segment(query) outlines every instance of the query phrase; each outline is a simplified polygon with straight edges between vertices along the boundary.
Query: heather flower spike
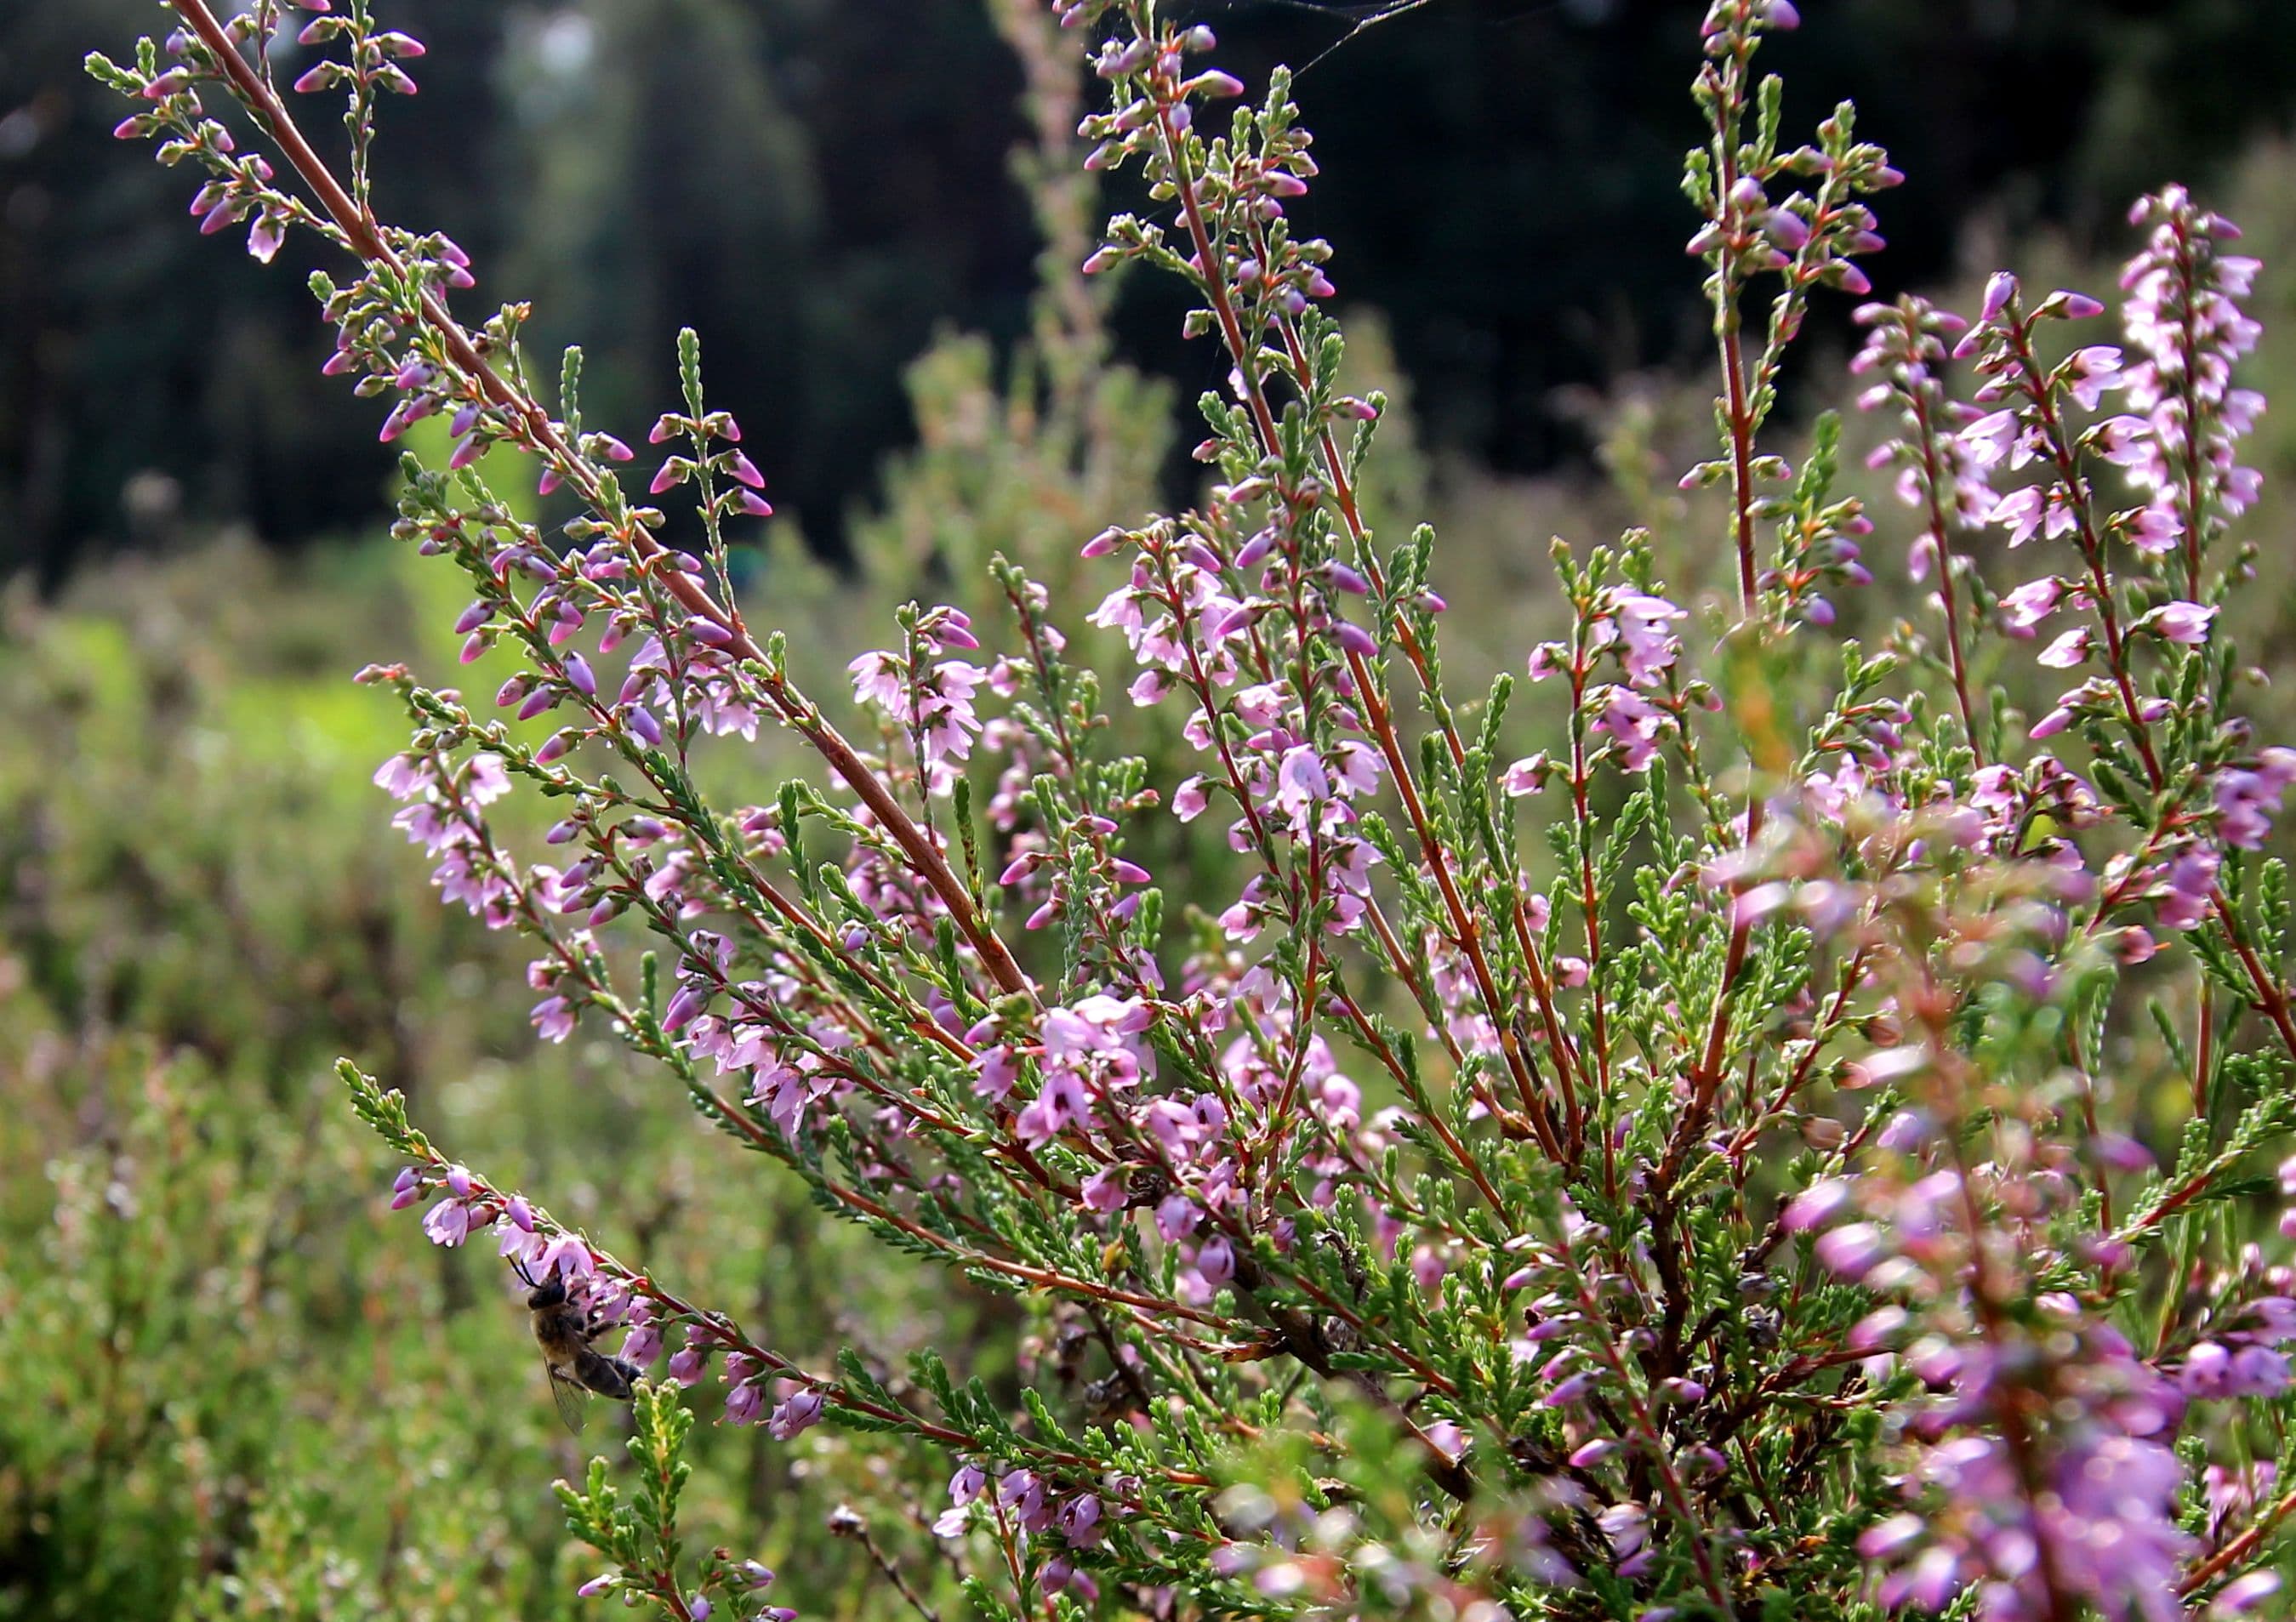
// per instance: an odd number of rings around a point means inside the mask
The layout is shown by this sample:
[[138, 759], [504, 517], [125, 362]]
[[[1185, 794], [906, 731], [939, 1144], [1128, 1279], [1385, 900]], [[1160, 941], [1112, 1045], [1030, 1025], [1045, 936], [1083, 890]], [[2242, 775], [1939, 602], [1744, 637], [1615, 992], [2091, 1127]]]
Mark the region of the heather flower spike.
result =
[[[2277, 1492], [2296, 1308], [2292, 1160], [2291, 909], [2278, 823], [2296, 758], [2244, 712], [2231, 593], [2251, 572], [2253, 261], [2229, 224], [2173, 185], [2142, 201], [2118, 302], [1992, 276], [1972, 319], [1912, 294], [1868, 300], [1894, 168], [1844, 102], [1798, 143], [1759, 53], [1802, 18], [1784, 0], [1714, 0], [1684, 53], [1706, 131], [1684, 185], [1716, 344], [1716, 440], [1685, 479], [1687, 539], [1554, 540], [1555, 613], [1477, 695], [1446, 676], [1436, 537], [1369, 528], [1385, 397], [1344, 392], [1334, 250], [1296, 219], [1320, 172], [1286, 72], [1253, 88], [1215, 62], [1213, 33], [1134, 0], [1006, 8], [1028, 49], [1084, 51], [1100, 91], [1063, 183], [1125, 170], [1154, 206], [1059, 248], [1060, 274], [1137, 266], [1177, 279], [1210, 376], [1195, 498], [1180, 512], [1080, 514], [1059, 552], [927, 573], [826, 690], [802, 686], [772, 595], [739, 606], [731, 553], [770, 509], [736, 422], [708, 403], [690, 330], [643, 461], [581, 410], [579, 349], [547, 393], [521, 347], [525, 306], [459, 314], [476, 272], [449, 239], [372, 217], [375, 108], [422, 53], [361, 4], [316, 15], [298, 86], [346, 102], [349, 168], [330, 173], [249, 45], [198, 0], [175, 0], [184, 32], [94, 73], [135, 102], [119, 132], [196, 170], [200, 228], [247, 225], [259, 258], [316, 240], [351, 270], [314, 277], [332, 352], [385, 437], [444, 413], [447, 466], [407, 463], [394, 536], [454, 571], [464, 657], [511, 662], [489, 708], [397, 666], [361, 673], [406, 708], [409, 741], [375, 775], [445, 899], [530, 945], [525, 998], [537, 1037], [612, 1036], [659, 1068], [726, 1137], [914, 1267], [1010, 1296], [1025, 1339], [976, 1371], [784, 1345], [453, 1159], [355, 1065], [343, 1077], [430, 1241], [553, 1278], [625, 1334], [637, 1478], [668, 1482], [695, 1413], [832, 1461], [884, 1495], [832, 1528], [914, 1528], [998, 1615], [1859, 1619], [1904, 1613], [2031, 1622], [2274, 1615], [2296, 1498]], [[671, 1502], [636, 1536], [601, 1466], [565, 1507], [609, 1568], [582, 1585], [688, 1616], [771, 1616], [764, 1567], [679, 1551]], [[1815, 301], [1849, 297], [1865, 341], [1850, 369], [1890, 437], [1848, 468], [1840, 421], [1780, 422], [1777, 381]], [[491, 450], [527, 457], [561, 528], [518, 520], [475, 477]], [[285, 158], [279, 173], [234, 149], [201, 99], [240, 101]], [[810, 769], [761, 795], [744, 756], [763, 728], [785, 732]], [[1891, 497], [1913, 515], [1903, 554], [1873, 513]], [[532, 841], [502, 805], [547, 801]]]

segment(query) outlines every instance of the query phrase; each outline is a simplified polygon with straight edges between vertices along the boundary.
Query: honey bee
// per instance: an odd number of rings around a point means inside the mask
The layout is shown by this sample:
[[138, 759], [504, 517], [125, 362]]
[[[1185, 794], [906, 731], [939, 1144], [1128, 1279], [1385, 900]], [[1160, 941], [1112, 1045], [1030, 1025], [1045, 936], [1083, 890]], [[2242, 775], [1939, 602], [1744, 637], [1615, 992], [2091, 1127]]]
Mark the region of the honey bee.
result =
[[641, 1370], [628, 1361], [597, 1352], [590, 1343], [608, 1327], [571, 1298], [563, 1281], [555, 1274], [538, 1283], [521, 1261], [512, 1265], [528, 1287], [531, 1331], [545, 1357], [553, 1397], [560, 1416], [570, 1430], [579, 1432], [584, 1427], [589, 1397], [593, 1393], [617, 1400], [628, 1401]]

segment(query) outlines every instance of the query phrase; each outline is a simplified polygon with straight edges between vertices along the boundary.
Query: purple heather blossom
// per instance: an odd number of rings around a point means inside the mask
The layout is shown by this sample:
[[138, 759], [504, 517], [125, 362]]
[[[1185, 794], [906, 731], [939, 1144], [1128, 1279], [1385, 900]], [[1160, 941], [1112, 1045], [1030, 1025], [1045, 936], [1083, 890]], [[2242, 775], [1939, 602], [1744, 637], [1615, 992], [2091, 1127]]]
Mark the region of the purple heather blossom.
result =
[[2084, 662], [2089, 655], [2092, 631], [2087, 626], [2074, 627], [2062, 634], [2035, 658], [2037, 663], [2048, 668], [2071, 668]]
[[2018, 587], [2005, 594], [2001, 601], [2003, 627], [2014, 636], [2028, 637], [2033, 635], [2040, 621], [2054, 612], [2065, 598], [2064, 584], [2054, 577], [2046, 577]]
[[2246, 1615], [2280, 1590], [2283, 1579], [2280, 1573], [2259, 1570], [2250, 1572], [2228, 1584], [2219, 1592], [2211, 1609], [2213, 1615], [2228, 1618]]
[[1644, 771], [1655, 755], [1659, 735], [1669, 724], [1669, 717], [1627, 687], [1608, 685], [1595, 690], [1588, 697], [1601, 707], [1590, 730], [1610, 737], [1618, 751], [1620, 766], [1630, 774]]
[[2218, 1400], [2243, 1397], [2272, 1397], [2280, 1395], [2290, 1385], [2290, 1367], [2287, 1356], [2270, 1346], [2251, 1344], [2231, 1347], [2214, 1341], [2202, 1341], [2189, 1351], [2178, 1377], [2184, 1394], [2194, 1398]]
[[2296, 782], [2296, 750], [2277, 746], [2265, 750], [2252, 767], [2229, 767], [2218, 774], [2211, 791], [2218, 816], [2218, 831], [2227, 843], [2247, 849], [2261, 848], [2289, 784]]
[[1685, 611], [1661, 598], [1636, 593], [1620, 593], [1611, 602], [1619, 635], [1624, 645], [1622, 659], [1628, 682], [1635, 686], [1652, 686], [1676, 660], [1681, 646], [1668, 627], [1688, 617]]
[[467, 1201], [450, 1196], [439, 1200], [424, 1216], [422, 1225], [426, 1233], [435, 1244], [449, 1247], [459, 1246], [464, 1241], [472, 1226], [472, 1209]]
[[2194, 602], [2176, 601], [2159, 608], [2147, 617], [2145, 623], [2166, 641], [2193, 646], [2205, 641], [2218, 610]]
[[[723, 1411], [723, 1422], [733, 1425], [755, 1424], [764, 1409], [764, 1392], [758, 1380], [750, 1377], [734, 1381], [729, 1387]], [[728, 1357], [728, 1377], [732, 1378], [735, 1358]]]
[[1545, 779], [1550, 768], [1546, 756], [1542, 752], [1513, 761], [1502, 774], [1500, 782], [1503, 791], [1511, 798], [1521, 798], [1538, 793], [1543, 790]]
[[776, 1440], [787, 1441], [819, 1421], [824, 1410], [824, 1399], [821, 1392], [808, 1388], [794, 1393], [775, 1407], [767, 1422], [768, 1432]]

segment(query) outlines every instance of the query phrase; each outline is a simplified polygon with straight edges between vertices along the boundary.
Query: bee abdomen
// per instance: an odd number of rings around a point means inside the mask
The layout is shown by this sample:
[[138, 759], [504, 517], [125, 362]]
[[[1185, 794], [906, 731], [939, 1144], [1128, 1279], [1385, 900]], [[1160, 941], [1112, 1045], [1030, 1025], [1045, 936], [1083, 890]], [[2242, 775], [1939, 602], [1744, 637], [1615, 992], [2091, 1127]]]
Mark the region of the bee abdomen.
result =
[[580, 1384], [596, 1394], [620, 1400], [628, 1400], [632, 1395], [634, 1384], [641, 1372], [636, 1365], [623, 1359], [606, 1356], [584, 1348], [573, 1359], [572, 1371]]

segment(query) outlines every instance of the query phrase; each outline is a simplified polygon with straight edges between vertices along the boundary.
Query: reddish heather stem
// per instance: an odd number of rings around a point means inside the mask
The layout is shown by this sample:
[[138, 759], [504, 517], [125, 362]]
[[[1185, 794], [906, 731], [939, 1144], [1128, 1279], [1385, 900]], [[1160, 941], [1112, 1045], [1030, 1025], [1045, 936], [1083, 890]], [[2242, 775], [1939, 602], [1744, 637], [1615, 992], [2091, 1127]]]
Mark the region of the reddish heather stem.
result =
[[[1726, 250], [1717, 268], [1717, 335], [1724, 367], [1732, 454], [1734, 533], [1742, 618], [1752, 618], [1756, 604], [1755, 545], [1751, 493], [1753, 428], [1741, 335], [1741, 315]], [[1728, 78], [1720, 89], [1726, 111], [1715, 144], [1718, 161], [1717, 225], [1726, 217], [1731, 193], [1737, 182], [1736, 100], [1742, 94], [1749, 44], [1731, 61]]]
[[1946, 626], [1951, 674], [1957, 704], [1970, 744], [1981, 766], [1986, 758], [1971, 693], [1961, 633], [1954, 572], [1955, 555], [1950, 542], [1948, 512], [1940, 494], [1941, 476], [1937, 450], [1937, 426], [1931, 418], [1928, 397], [1917, 382], [1910, 396], [1921, 446], [1931, 528], [1937, 547], [1941, 602]]
[[2222, 1576], [2257, 1551], [2261, 1543], [2296, 1509], [2296, 1491], [2292, 1491], [2270, 1505], [2248, 1529], [2191, 1571], [2178, 1585], [2179, 1597], [2188, 1597]]

